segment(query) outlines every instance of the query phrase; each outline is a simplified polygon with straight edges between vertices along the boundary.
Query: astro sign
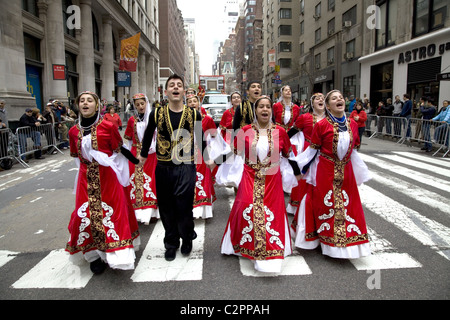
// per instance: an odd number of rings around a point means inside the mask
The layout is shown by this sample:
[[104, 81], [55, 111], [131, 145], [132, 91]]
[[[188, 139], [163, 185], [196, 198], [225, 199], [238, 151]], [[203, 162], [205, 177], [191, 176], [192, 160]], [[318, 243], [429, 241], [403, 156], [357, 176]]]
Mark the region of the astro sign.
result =
[[398, 64], [413, 62], [424, 59], [433, 57], [437, 54], [442, 55], [447, 51], [450, 51], [450, 42], [446, 42], [448, 43], [438, 45], [434, 44], [431, 44], [427, 46], [424, 46], [410, 50], [405, 52], [401, 52], [399, 55]]

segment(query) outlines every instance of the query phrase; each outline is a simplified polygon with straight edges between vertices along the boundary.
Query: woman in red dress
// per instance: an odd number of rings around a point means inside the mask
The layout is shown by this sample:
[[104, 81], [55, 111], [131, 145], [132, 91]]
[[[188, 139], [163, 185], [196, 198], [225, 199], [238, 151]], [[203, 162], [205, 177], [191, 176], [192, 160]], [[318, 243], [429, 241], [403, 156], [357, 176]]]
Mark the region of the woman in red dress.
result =
[[[312, 211], [312, 185], [307, 183], [305, 179], [299, 180], [299, 186], [293, 189], [298, 189], [298, 195], [300, 200], [300, 204], [296, 211], [293, 221], [291, 225], [293, 233], [293, 237], [295, 237], [295, 246], [304, 249], [313, 249], [317, 247], [319, 243], [315, 227], [314, 218]], [[303, 147], [302, 151], [306, 150], [310, 145], [314, 126], [320, 121], [325, 118], [325, 96], [321, 93], [316, 93], [311, 98], [311, 107], [309, 112], [299, 116], [294, 124], [293, 128], [288, 132], [289, 138], [301, 132], [304, 138]]]
[[[130, 185], [128, 188], [129, 195], [134, 209], [137, 221], [148, 225], [152, 218], [159, 219], [159, 213], [156, 193], [155, 172], [157, 161], [156, 157], [155, 142], [149, 150], [149, 154], [144, 166], [136, 166], [130, 162]], [[151, 110], [150, 102], [145, 94], [140, 93], [133, 96], [133, 98], [136, 114], [129, 119], [124, 137], [128, 148], [134, 156], [140, 155], [142, 147], [142, 142]]]
[[[281, 97], [279, 101], [273, 105], [273, 110], [275, 122], [278, 125], [282, 127], [288, 132], [294, 125], [296, 121], [300, 115], [300, 107], [296, 105], [292, 102], [292, 92], [290, 86], [286, 85], [281, 88]], [[288, 214], [294, 214], [299, 206], [301, 200], [300, 193], [300, 189], [298, 185], [291, 190], [285, 190], [285, 192], [290, 193], [290, 197], [287, 209]], [[303, 146], [300, 146], [295, 142], [299, 140], [296, 137], [290, 141], [295, 144], [297, 149], [301, 150]]]
[[[216, 199], [214, 185], [211, 171], [203, 159], [201, 152], [202, 151], [196, 150], [197, 154], [196, 169], [197, 180], [196, 181], [195, 193], [193, 211], [194, 218], [208, 219], [213, 217], [213, 204]], [[208, 114], [201, 113], [202, 117], [202, 128], [207, 141], [215, 137], [217, 133], [215, 124], [212, 118]], [[200, 100], [198, 96], [190, 95], [187, 98], [187, 106], [195, 109], [201, 112]]]
[[129, 270], [134, 268], [135, 252], [139, 246], [139, 233], [136, 219], [129, 198], [124, 189], [129, 183], [129, 172], [128, 161], [125, 157], [132, 159], [131, 154], [122, 147], [122, 139], [118, 130], [111, 122], [105, 121], [99, 115], [99, 99], [96, 94], [89, 92], [83, 92], [76, 100], [80, 114], [80, 122], [69, 130], [70, 146], [70, 152], [79, 166], [76, 188], [76, 200], [75, 209], [72, 214], [68, 228], [70, 237], [65, 250], [70, 253], [72, 262], [76, 254], [81, 253], [90, 264], [92, 271], [96, 274], [103, 272], [108, 264], [113, 269]]
[[311, 139], [311, 145], [302, 153], [297, 162], [300, 168], [310, 165], [306, 178], [308, 183], [313, 184], [312, 194], [313, 212], [317, 233], [321, 244], [322, 254], [336, 258], [344, 258], [349, 259], [358, 258], [370, 255], [369, 241], [364, 214], [357, 186], [369, 180], [370, 174], [367, 167], [358, 155], [356, 151], [360, 143], [357, 124], [354, 120], [345, 118], [345, 101], [342, 94], [336, 89], [327, 94], [325, 101], [327, 109], [327, 117], [315, 125]]
[[[241, 176], [235, 201], [231, 211], [223, 238], [221, 250], [222, 254], [242, 256], [252, 260], [257, 271], [266, 272], [281, 272], [283, 258], [292, 253], [291, 239], [288, 224], [288, 220], [285, 205], [283, 191], [280, 187], [282, 183], [282, 175], [280, 171], [280, 152], [288, 158], [292, 147], [287, 133], [283, 128], [272, 123], [272, 103], [269, 97], [261, 97], [255, 103], [254, 109], [255, 119], [254, 123], [243, 127], [234, 140], [235, 155], [244, 157], [243, 169], [239, 172]], [[227, 165], [236, 165], [225, 162], [219, 169], [218, 175], [229, 171], [221, 169]], [[231, 181], [234, 177], [229, 177]]]
[[240, 93], [239, 92], [235, 92], [230, 95], [231, 101], [231, 107], [225, 111], [223, 115], [222, 116], [221, 121], [219, 124], [219, 129], [221, 130], [221, 134], [224, 140], [230, 145], [231, 145], [231, 140], [233, 128], [233, 121], [235, 113], [236, 107], [240, 105], [242, 101], [242, 98]]

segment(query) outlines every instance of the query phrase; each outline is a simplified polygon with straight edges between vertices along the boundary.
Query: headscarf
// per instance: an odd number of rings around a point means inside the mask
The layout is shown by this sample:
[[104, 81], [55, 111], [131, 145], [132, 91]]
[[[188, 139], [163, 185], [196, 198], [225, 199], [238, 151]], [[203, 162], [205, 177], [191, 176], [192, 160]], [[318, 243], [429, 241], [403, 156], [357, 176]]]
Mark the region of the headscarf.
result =
[[254, 117], [253, 121], [256, 125], [258, 123], [257, 121], [256, 108], [259, 104], [260, 101], [264, 99], [268, 99], [270, 102], [272, 109], [272, 115], [269, 121], [270, 123], [271, 124], [275, 122], [274, 120], [273, 107], [273, 103], [272, 99], [268, 96], [265, 95], [258, 98], [253, 105], [253, 111]]
[[139, 140], [142, 142], [143, 140], [144, 134], [147, 127], [149, 118], [151, 111], [151, 105], [149, 101], [147, 96], [143, 93], [139, 93], [137, 94], [136, 94], [132, 97], [133, 101], [141, 99], [145, 100], [146, 104], [144, 115], [143, 119], [140, 118], [138, 113], [137, 108], [134, 108], [135, 115], [137, 116], [138, 122], [136, 123], [136, 127]]

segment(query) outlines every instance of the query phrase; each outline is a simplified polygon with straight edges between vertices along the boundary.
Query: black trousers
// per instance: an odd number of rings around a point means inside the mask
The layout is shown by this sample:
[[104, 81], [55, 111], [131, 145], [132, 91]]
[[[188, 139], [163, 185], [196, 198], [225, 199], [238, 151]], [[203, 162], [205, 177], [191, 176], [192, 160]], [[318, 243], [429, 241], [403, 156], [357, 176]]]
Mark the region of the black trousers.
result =
[[194, 230], [193, 208], [193, 204], [195, 192], [196, 172], [196, 168], [195, 164], [166, 165], [158, 163], [155, 170], [156, 188], [159, 209], [161, 220], [165, 229], [164, 245], [166, 249], [173, 248], [178, 248], [180, 245], [180, 238], [184, 240], [192, 240], [196, 238], [196, 234]]

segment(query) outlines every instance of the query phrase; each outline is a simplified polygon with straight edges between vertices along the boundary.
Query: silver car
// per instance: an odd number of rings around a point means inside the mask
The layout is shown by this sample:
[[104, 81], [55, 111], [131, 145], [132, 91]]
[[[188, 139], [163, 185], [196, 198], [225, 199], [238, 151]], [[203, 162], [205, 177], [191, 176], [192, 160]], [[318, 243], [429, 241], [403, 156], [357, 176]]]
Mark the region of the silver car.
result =
[[230, 95], [222, 94], [206, 94], [203, 99], [202, 106], [206, 111], [208, 115], [212, 117], [217, 127], [220, 122], [223, 114], [231, 105], [231, 100]]

